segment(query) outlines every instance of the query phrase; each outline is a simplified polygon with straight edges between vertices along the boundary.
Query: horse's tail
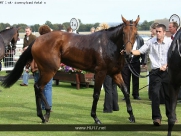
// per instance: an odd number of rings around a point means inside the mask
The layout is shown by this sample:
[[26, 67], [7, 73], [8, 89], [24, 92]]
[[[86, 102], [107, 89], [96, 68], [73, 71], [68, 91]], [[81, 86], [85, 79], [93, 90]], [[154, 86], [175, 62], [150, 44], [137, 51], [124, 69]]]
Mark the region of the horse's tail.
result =
[[32, 45], [35, 43], [33, 41], [28, 47], [22, 54], [16, 63], [16, 64], [13, 70], [6, 76], [5, 77], [2, 82], [2, 86], [4, 86], [6, 88], [11, 87], [21, 76], [23, 72], [24, 68], [27, 63], [32, 61], [33, 59], [31, 52]]

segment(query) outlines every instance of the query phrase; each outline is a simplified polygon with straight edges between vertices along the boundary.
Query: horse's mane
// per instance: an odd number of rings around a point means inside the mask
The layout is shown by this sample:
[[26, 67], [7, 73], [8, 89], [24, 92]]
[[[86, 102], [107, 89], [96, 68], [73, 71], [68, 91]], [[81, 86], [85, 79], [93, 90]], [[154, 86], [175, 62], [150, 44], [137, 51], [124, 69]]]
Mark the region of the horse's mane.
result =
[[118, 28], [119, 27], [121, 27], [125, 24], [123, 23], [117, 26], [114, 26], [107, 29], [103, 29], [99, 31], [101, 32], [102, 31], [112, 31]]
[[13, 28], [14, 27], [9, 27], [11, 28], [5, 29], [0, 31], [0, 33], [8, 30]]

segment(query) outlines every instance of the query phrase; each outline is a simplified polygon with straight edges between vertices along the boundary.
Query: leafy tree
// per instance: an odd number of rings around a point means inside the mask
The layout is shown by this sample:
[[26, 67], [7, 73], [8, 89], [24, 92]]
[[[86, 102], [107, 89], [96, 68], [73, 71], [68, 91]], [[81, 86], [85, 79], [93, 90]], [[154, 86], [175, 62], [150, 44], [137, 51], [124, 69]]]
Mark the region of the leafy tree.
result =
[[45, 24], [46, 25], [47, 25], [51, 28], [53, 28], [53, 26], [51, 22], [50, 21], [46, 21]]
[[68, 22], [66, 22], [62, 24], [64, 30], [66, 30], [69, 26], [70, 28], [70, 23]]

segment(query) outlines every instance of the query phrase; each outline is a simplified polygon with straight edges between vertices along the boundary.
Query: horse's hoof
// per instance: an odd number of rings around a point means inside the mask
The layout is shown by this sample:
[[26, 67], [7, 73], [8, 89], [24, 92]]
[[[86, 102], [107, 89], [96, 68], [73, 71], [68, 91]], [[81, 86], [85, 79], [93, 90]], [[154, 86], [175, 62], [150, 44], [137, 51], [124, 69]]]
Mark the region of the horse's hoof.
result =
[[41, 123], [46, 123], [45, 119], [41, 121], [43, 122]]
[[95, 122], [95, 124], [102, 124], [100, 120], [98, 119], [96, 119]]
[[131, 123], [135, 123], [135, 119], [134, 116], [132, 116], [128, 118], [130, 122]]
[[44, 116], [45, 120], [45, 122], [48, 122], [49, 121], [49, 117], [46, 113]]

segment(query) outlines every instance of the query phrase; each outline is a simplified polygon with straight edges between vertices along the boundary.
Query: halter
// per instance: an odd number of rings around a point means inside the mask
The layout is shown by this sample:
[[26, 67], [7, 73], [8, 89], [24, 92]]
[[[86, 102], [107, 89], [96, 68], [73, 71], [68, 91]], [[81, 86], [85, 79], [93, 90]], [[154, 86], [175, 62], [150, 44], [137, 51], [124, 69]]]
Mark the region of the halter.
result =
[[[131, 43], [132, 46], [133, 44], [130, 40], [130, 35], [131, 31], [130, 29], [128, 36], [128, 40], [126, 44], [123, 46], [127, 47], [125, 46], [129, 43]], [[135, 26], [136, 27], [133, 23], [132, 19], [130, 22], [132, 24], [126, 25], [124, 26]]]

